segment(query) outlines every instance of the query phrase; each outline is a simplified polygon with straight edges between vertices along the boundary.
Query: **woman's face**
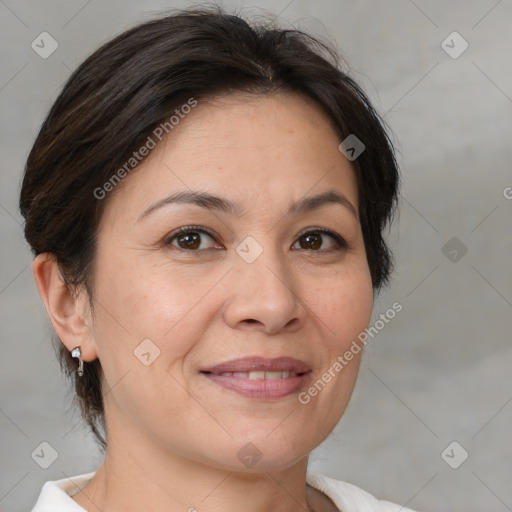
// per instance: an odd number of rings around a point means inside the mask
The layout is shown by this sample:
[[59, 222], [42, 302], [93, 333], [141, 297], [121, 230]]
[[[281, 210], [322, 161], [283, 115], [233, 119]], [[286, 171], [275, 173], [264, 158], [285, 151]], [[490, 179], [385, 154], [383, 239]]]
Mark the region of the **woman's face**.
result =
[[[304, 457], [328, 436], [344, 412], [356, 381], [361, 352], [337, 372], [332, 366], [370, 322], [373, 293], [359, 218], [357, 184], [351, 164], [338, 149], [340, 141], [322, 112], [299, 96], [281, 94], [257, 97], [226, 96], [213, 102], [201, 102], [171, 130], [170, 135], [120, 184], [109, 201], [100, 222], [94, 280], [94, 314], [91, 339], [101, 363], [109, 440], [120, 439], [135, 453], [140, 447], [159, 446], [159, 451], [231, 470], [249, 470], [252, 465], [244, 455], [260, 457], [252, 471], [285, 469]], [[311, 372], [287, 382], [228, 376], [213, 378], [202, 371], [224, 362], [253, 356], [273, 359], [286, 356], [303, 361]], [[165, 201], [176, 193], [200, 193], [222, 198], [198, 203]], [[330, 191], [346, 198], [347, 203], [303, 201]], [[304, 397], [315, 383], [321, 390], [308, 400]], [[233, 204], [233, 212], [220, 205]], [[174, 235], [178, 227], [187, 232]], [[322, 378], [331, 368], [331, 378]]]

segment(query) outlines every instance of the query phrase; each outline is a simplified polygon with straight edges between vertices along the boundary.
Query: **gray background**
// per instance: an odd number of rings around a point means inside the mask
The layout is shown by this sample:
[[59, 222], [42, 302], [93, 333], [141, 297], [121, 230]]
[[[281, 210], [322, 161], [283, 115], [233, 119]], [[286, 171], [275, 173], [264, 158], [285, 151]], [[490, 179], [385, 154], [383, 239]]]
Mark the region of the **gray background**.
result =
[[[250, 15], [264, 8], [317, 35], [334, 39], [350, 64], [353, 76], [361, 83], [391, 127], [399, 144], [403, 181], [401, 211], [388, 237], [398, 263], [392, 286], [375, 302], [375, 318], [398, 300], [404, 308], [367, 346], [354, 396], [342, 420], [330, 437], [312, 454], [310, 469], [354, 483], [378, 496], [420, 510], [512, 510], [512, 410], [511, 343], [512, 274], [510, 270], [512, 201], [503, 192], [512, 186], [511, 159], [512, 108], [511, 33], [512, 8], [511, 1], [394, 1], [278, 0], [223, 4], [228, 7], [235, 5]], [[1, 337], [0, 440], [0, 511], [22, 512], [31, 509], [45, 481], [95, 470], [102, 457], [69, 405], [69, 395], [50, 344], [52, 332], [32, 276], [31, 255], [23, 237], [17, 202], [24, 161], [44, 117], [71, 70], [103, 42], [132, 25], [170, 7], [183, 7], [189, 2], [159, 1], [70, 0], [56, 1], [0, 0], [1, 191], [0, 196], [1, 259], [0, 264]], [[30, 455], [43, 440], [53, 445], [59, 457], [48, 469], [39, 468]], [[60, 47], [46, 60], [31, 49], [31, 42], [45, 30], [57, 40]], [[470, 44], [467, 50], [455, 60], [446, 53], [440, 43], [455, 30]], [[452, 469], [440, 455], [453, 440], [461, 445], [449, 453], [452, 466], [466, 449], [470, 457], [457, 469]], [[468, 251], [457, 261], [450, 261], [451, 238], [456, 236]], [[462, 46], [447, 39], [454, 52]]]

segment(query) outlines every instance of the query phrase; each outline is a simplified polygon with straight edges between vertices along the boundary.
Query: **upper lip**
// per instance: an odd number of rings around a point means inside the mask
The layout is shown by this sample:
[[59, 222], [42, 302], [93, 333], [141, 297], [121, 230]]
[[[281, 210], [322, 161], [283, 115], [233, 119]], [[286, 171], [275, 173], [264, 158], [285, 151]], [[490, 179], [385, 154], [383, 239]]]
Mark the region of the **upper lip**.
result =
[[258, 356], [238, 358], [214, 366], [202, 369], [201, 372], [208, 372], [216, 374], [227, 372], [240, 372], [263, 371], [271, 372], [274, 371], [292, 371], [298, 373], [306, 373], [311, 371], [311, 368], [303, 361], [293, 358], [285, 356], [271, 359]]

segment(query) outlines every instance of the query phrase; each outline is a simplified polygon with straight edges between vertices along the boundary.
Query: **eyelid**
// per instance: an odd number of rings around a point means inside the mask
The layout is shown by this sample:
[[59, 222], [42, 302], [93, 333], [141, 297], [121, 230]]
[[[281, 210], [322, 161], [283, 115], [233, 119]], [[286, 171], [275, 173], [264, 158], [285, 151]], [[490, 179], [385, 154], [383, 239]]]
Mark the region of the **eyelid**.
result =
[[[336, 241], [339, 246], [338, 248], [339, 250], [348, 248], [348, 244], [344, 238], [340, 235], [330, 229], [317, 227], [318, 228], [312, 227], [314, 228], [307, 228], [299, 233], [296, 237], [297, 240], [306, 235], [312, 233], [322, 233], [328, 235]], [[312, 252], [328, 252], [326, 251], [309, 251]]]
[[326, 228], [317, 227], [313, 227], [311, 228], [307, 228], [303, 230], [296, 235], [296, 238], [299, 238], [312, 232], [315, 233], [325, 233], [331, 235], [331, 236], [341, 238], [341, 236], [331, 230]]
[[[217, 235], [212, 231], [202, 226], [189, 225], [183, 226], [173, 231], [164, 237], [164, 245], [170, 245], [171, 241], [179, 235], [190, 232], [197, 232], [206, 234], [215, 241], [217, 240]], [[193, 250], [188, 252], [194, 252]]]

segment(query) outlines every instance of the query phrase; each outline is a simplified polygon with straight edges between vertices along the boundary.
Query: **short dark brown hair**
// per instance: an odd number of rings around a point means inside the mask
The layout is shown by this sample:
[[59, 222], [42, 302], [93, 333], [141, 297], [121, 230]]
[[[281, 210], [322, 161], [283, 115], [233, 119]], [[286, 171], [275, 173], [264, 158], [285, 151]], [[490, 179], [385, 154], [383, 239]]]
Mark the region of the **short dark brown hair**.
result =
[[[72, 290], [84, 285], [92, 307], [94, 294], [92, 274], [97, 226], [108, 198], [98, 199], [94, 191], [102, 187], [145, 141], [155, 128], [192, 97], [199, 101], [221, 94], [295, 92], [314, 101], [328, 117], [341, 140], [352, 134], [364, 143], [365, 149], [352, 163], [357, 177], [360, 220], [374, 292], [388, 284], [393, 267], [393, 257], [383, 238], [383, 230], [392, 220], [398, 198], [399, 172], [394, 149], [383, 120], [376, 112], [364, 92], [343, 70], [344, 62], [332, 45], [299, 30], [278, 28], [274, 22], [249, 23], [237, 15], [227, 13], [219, 6], [180, 10], [130, 29], [102, 46], [84, 61], [68, 80], [45, 120], [28, 157], [20, 197], [20, 209], [25, 221], [25, 236], [34, 254], [50, 252], [57, 261], [66, 285]], [[97, 427], [105, 428], [99, 361], [87, 363], [83, 377], [76, 377], [77, 362], [58, 338], [55, 344], [61, 367], [74, 381], [75, 395], [83, 417], [104, 449], [107, 443]]]

